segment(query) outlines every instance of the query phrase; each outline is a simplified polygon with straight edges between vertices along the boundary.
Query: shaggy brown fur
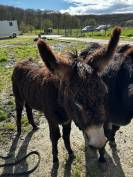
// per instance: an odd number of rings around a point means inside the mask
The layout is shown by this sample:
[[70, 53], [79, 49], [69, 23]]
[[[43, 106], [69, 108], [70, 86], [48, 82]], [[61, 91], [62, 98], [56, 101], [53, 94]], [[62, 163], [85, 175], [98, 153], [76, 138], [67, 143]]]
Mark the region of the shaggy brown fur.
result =
[[[120, 127], [122, 125], [126, 125], [130, 122], [133, 117], [133, 46], [127, 44], [118, 47], [113, 57], [113, 58], [108, 66], [104, 71], [101, 76], [102, 80], [105, 82], [108, 89], [107, 101], [108, 107], [108, 112], [107, 121], [105, 125], [105, 133], [108, 138], [111, 142], [115, 140], [115, 136], [116, 132]], [[97, 48], [101, 48], [104, 46], [99, 45], [96, 43], [90, 43], [90, 45], [84, 50], [79, 55], [88, 61], [87, 56], [91, 55], [97, 51]], [[103, 153], [100, 159], [104, 160], [103, 159]], [[112, 124], [112, 128], [111, 130], [111, 126], [107, 126]]]
[[[17, 64], [15, 68], [12, 76], [13, 90], [15, 97], [17, 117], [17, 127], [19, 134], [21, 131], [21, 115], [24, 104], [25, 105], [27, 114], [29, 121], [35, 129], [37, 128], [34, 122], [32, 114], [32, 108], [44, 112], [49, 124], [50, 136], [52, 143], [53, 163], [58, 161], [57, 153], [58, 155], [57, 144], [58, 140], [60, 137], [59, 124], [62, 124], [63, 128], [63, 137], [66, 148], [68, 150], [69, 154], [73, 154], [70, 144], [70, 140], [71, 120], [73, 120], [78, 127], [84, 132], [92, 126], [101, 127], [105, 120], [106, 115], [105, 106], [105, 100], [107, 91], [105, 86], [103, 82], [97, 73], [103, 69], [102, 62], [105, 68], [107, 63], [106, 60], [109, 62], [111, 54], [111, 49], [113, 53], [116, 46], [119, 38], [120, 32], [119, 28], [116, 28], [113, 33], [113, 35], [109, 44], [107, 51], [104, 51], [104, 58], [102, 52], [95, 54], [91, 61], [95, 63], [95, 66], [92, 64], [89, 65], [79, 61], [67, 62], [59, 58], [53, 53], [49, 47], [44, 41], [40, 40], [37, 42], [40, 54], [47, 67], [40, 67], [31, 61], [23, 61]], [[89, 137], [88, 136], [89, 140], [94, 137]], [[114, 39], [114, 43], [110, 42]], [[100, 61], [101, 56], [101, 63]]]
[[96, 68], [94, 69], [98, 71], [96, 72], [100, 72], [104, 70], [102, 69], [105, 68], [110, 60], [110, 59], [113, 55], [115, 51], [117, 44], [119, 40], [118, 36], [119, 36], [121, 32], [121, 28], [115, 28], [112, 34], [111, 40], [110, 41], [108, 47], [100, 48], [93, 52], [92, 55], [88, 55], [86, 59], [86, 62], [94, 68]]

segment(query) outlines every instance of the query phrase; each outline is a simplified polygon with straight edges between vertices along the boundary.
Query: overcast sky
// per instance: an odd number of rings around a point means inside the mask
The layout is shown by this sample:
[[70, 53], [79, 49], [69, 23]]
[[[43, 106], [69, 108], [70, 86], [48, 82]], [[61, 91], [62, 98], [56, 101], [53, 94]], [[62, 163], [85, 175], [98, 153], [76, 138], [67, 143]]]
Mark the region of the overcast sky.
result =
[[102, 14], [121, 13], [133, 13], [133, 0], [0, 0], [0, 4], [9, 5], [16, 6], [14, 7], [19, 7], [27, 9], [28, 8], [39, 9], [56, 10], [62, 12], [62, 13], [67, 12], [73, 15], [78, 14], [82, 15], [85, 14]]

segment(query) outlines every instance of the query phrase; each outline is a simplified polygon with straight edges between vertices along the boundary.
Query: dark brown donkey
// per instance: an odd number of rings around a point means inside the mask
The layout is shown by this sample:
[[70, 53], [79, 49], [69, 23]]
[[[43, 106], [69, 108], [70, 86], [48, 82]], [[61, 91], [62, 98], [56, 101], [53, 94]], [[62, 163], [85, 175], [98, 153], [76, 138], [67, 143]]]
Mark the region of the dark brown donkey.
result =
[[65, 58], [61, 58], [53, 53], [47, 44], [43, 40], [38, 40], [37, 44], [42, 59], [47, 66], [40, 67], [31, 61], [23, 61], [17, 64], [14, 70], [12, 78], [13, 90], [15, 97], [17, 117], [17, 129], [18, 133], [21, 133], [21, 115], [24, 104], [25, 105], [28, 118], [29, 121], [35, 130], [37, 128], [34, 122], [32, 114], [32, 108], [40, 111], [44, 113], [49, 125], [50, 135], [51, 140], [52, 144], [53, 162], [58, 162], [58, 154], [57, 145], [60, 135], [59, 124], [63, 125], [63, 137], [66, 148], [69, 154], [73, 156], [73, 152], [70, 145], [70, 139], [71, 121], [73, 120], [78, 127], [88, 136], [88, 145], [98, 148], [102, 148], [106, 142], [106, 138], [104, 134], [103, 124], [105, 120], [106, 115], [105, 108], [105, 102], [107, 91], [105, 86], [103, 82], [99, 76], [99, 74], [105, 67], [111, 59], [116, 47], [119, 40], [120, 32], [121, 32], [120, 28], [115, 28], [108, 46], [106, 51], [100, 51], [91, 58], [89, 65], [77, 60], [68, 62], [69, 60]]

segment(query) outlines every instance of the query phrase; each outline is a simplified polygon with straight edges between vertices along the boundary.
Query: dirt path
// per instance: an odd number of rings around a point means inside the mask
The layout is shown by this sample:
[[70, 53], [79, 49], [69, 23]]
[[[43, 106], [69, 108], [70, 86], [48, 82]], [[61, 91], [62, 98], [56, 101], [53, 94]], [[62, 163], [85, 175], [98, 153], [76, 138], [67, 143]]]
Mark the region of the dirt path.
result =
[[[56, 39], [61, 40], [70, 41], [74, 41], [87, 42], [87, 43], [92, 42], [97, 42], [103, 44], [107, 44], [108, 42], [108, 40], [100, 39], [88, 38], [84, 38], [80, 37], [82, 38], [67, 37], [56, 37]], [[128, 41], [124, 40], [121, 39], [119, 43], [120, 44], [133, 44], [133, 39], [132, 41]], [[52, 38], [52, 36], [47, 36], [50, 38]]]
[[[102, 39], [87, 38], [83, 37], [78, 38], [74, 37], [64, 37], [61, 35], [45, 35], [46, 38], [56, 39], [62, 41], [73, 41], [88, 42], [86, 43], [93, 42], [97, 42], [103, 44], [107, 44], [108, 42], [108, 40]], [[132, 44], [133, 46], [133, 39], [129, 41], [130, 40], [126, 40], [120, 39], [119, 45], [120, 44]], [[33, 35], [23, 35], [25, 36], [20, 36], [20, 38], [34, 38], [38, 36]], [[43, 38], [43, 35], [42, 36]]]
[[[111, 148], [108, 144], [106, 147], [106, 156], [107, 162], [104, 164], [100, 164], [97, 160], [97, 153], [91, 150], [87, 147], [87, 143], [84, 139], [81, 130], [80, 132], [76, 126], [73, 123], [72, 128], [71, 141], [73, 149], [75, 153], [76, 157], [74, 160], [70, 160], [64, 147], [63, 141], [61, 138], [59, 141], [59, 146], [58, 144], [59, 152], [59, 167], [55, 166], [52, 166], [52, 162], [51, 145], [49, 135], [48, 125], [45, 119], [41, 116], [40, 123], [40, 129], [36, 132], [30, 131], [27, 133], [23, 133], [20, 138], [16, 137], [14, 132], [10, 134], [6, 133], [1, 136], [5, 136], [6, 140], [2, 143], [0, 143], [0, 155], [5, 154], [3, 155], [9, 154], [12, 156], [11, 161], [16, 158], [20, 158], [29, 152], [33, 150], [37, 150], [41, 155], [41, 161], [39, 166], [33, 173], [29, 175], [25, 175], [25, 177], [85, 177], [133, 177], [133, 137], [133, 122], [129, 125], [121, 128], [118, 132], [116, 138], [117, 148]], [[27, 160], [13, 168], [12, 167], [4, 168], [0, 169], [0, 177], [2, 177], [4, 173], [10, 172], [11, 174], [22, 171], [26, 171], [31, 168], [36, 164], [37, 160], [36, 156], [32, 156]], [[6, 161], [0, 159], [0, 163], [6, 163], [11, 162], [8, 160], [4, 160]]]

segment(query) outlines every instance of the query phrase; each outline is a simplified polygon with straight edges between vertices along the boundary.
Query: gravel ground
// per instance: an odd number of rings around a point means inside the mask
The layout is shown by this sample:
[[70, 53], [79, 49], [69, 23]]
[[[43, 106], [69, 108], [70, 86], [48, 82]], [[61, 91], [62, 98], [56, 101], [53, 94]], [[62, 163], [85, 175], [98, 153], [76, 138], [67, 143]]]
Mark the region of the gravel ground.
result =
[[[133, 133], [133, 122], [126, 126], [121, 128], [117, 133], [116, 138], [116, 142], [117, 146], [110, 146], [109, 143], [106, 147], [106, 158], [107, 162], [104, 164], [100, 164], [97, 159], [98, 159], [98, 154], [90, 149], [88, 148], [86, 140], [84, 140], [82, 132], [72, 123], [71, 143], [76, 156], [73, 160], [68, 158], [68, 155], [65, 149], [62, 138], [59, 141], [58, 147], [59, 151], [59, 166], [52, 166], [51, 141], [50, 143], [48, 125], [45, 119], [42, 116], [40, 119], [40, 126], [39, 130], [35, 132], [31, 131], [23, 133], [18, 139], [14, 132], [5, 131], [1, 130], [0, 151], [0, 155], [6, 156], [7, 155], [11, 155], [11, 158], [4, 160], [0, 159], [0, 164], [4, 163], [8, 163], [20, 158], [29, 152], [33, 150], [37, 150], [41, 155], [41, 161], [38, 168], [32, 173], [28, 175], [25, 175], [25, 177], [86, 177], [133, 177], [133, 137], [132, 139]], [[37, 162], [37, 157], [33, 155], [26, 160], [24, 160], [21, 164], [14, 167], [10, 167], [0, 168], [0, 177], [4, 176], [3, 174], [8, 172], [12, 174], [17, 172], [26, 171], [34, 167]]]
[[[55, 39], [61, 41], [73, 41], [88, 42], [86, 43], [93, 42], [97, 42], [103, 44], [107, 44], [108, 42], [108, 40], [104, 39], [97, 39], [89, 37], [82, 37], [78, 38], [74, 37], [64, 37], [61, 35], [45, 35], [46, 38], [51, 39]], [[131, 37], [131, 40], [125, 40], [121, 39], [119, 43], [120, 44], [127, 44], [125, 43], [129, 44], [129, 42], [132, 46], [133, 42], [133, 40]], [[19, 38], [34, 38], [37, 36], [33, 35], [22, 35], [24, 36], [19, 36]], [[42, 37], [44, 37], [43, 34]]]

